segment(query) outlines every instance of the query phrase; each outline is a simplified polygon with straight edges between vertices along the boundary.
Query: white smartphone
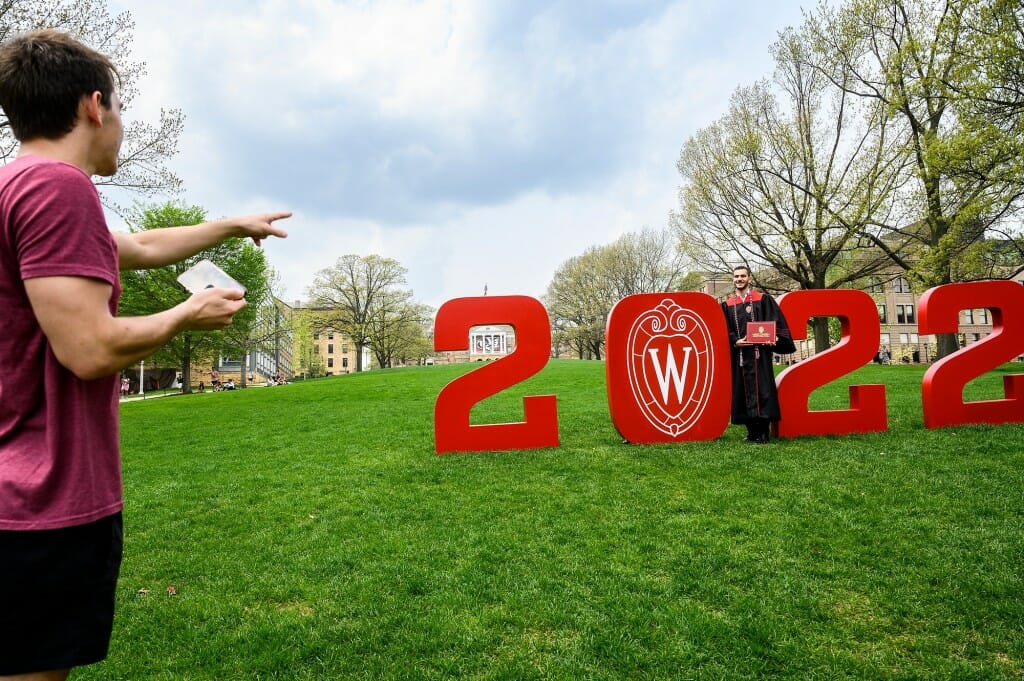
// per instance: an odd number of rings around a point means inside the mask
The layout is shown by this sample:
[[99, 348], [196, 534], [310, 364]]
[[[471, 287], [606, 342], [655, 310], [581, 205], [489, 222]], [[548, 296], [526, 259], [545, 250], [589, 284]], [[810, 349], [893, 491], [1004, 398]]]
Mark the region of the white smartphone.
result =
[[240, 290], [245, 294], [246, 288], [208, 259], [200, 261], [180, 275], [177, 279], [180, 284], [192, 294], [207, 288], [228, 288]]

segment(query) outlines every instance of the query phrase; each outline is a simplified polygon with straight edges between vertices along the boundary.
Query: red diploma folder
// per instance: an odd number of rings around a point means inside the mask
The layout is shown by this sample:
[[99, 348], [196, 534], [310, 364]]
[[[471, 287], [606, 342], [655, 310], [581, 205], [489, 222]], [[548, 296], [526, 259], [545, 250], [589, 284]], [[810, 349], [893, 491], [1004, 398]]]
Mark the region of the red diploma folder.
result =
[[746, 341], [750, 343], [763, 344], [774, 344], [776, 341], [776, 327], [774, 321], [756, 321], [747, 323]]

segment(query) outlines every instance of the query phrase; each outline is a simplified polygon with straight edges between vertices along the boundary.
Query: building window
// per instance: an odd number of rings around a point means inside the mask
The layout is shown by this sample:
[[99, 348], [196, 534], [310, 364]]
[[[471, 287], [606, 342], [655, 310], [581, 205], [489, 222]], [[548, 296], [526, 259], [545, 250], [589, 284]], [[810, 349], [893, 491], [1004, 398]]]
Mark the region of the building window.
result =
[[910, 343], [915, 345], [919, 343], [919, 338], [918, 334], [914, 333], [910, 334]]
[[346, 369], [349, 365], [348, 358], [343, 356], [342, 361], [342, 367]]
[[868, 287], [868, 292], [874, 294], [880, 294], [884, 293], [884, 287], [882, 281], [877, 277], [870, 277]]
[[329, 368], [333, 368], [334, 364], [334, 359], [329, 357], [327, 360], [327, 367]]
[[890, 344], [890, 335], [887, 333], [880, 333], [879, 336], [880, 345], [887, 348]]
[[899, 335], [900, 345], [904, 345], [908, 344], [908, 334], [902, 333]]
[[988, 309], [979, 309], [977, 317], [979, 324], [988, 324]]
[[329, 343], [327, 347], [327, 354], [329, 354], [329, 355], [334, 353], [334, 348], [333, 343]]
[[334, 333], [332, 332], [328, 332], [327, 336], [329, 341], [334, 339]]
[[342, 344], [342, 352], [343, 354], [347, 354], [349, 351], [347, 344]]
[[880, 323], [884, 324], [888, 322], [887, 321], [886, 306], [883, 304], [877, 304], [879, 319]]
[[909, 281], [905, 277], [901, 276], [896, 279], [894, 288], [896, 293], [910, 293], [911, 291]]
[[971, 309], [966, 309], [962, 311], [963, 313], [963, 324], [974, 324], [974, 311]]
[[905, 305], [897, 305], [897, 323], [902, 324], [911, 324], [915, 323], [915, 310], [914, 305], [910, 304]]
[[321, 353], [320, 352], [320, 346], [319, 344], [315, 344], [314, 347], [314, 352], [317, 354]]
[[979, 342], [981, 339], [981, 335], [978, 333], [974, 333], [973, 336], [973, 342]]

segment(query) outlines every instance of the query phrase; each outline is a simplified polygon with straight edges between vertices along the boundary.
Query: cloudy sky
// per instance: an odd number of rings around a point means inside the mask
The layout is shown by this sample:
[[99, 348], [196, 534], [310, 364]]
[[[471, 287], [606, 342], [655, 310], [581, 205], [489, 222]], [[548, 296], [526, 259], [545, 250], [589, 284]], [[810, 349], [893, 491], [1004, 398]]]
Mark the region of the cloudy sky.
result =
[[186, 184], [182, 200], [205, 207], [212, 217], [275, 209], [293, 210], [288, 240], [266, 242], [267, 257], [280, 274], [286, 300], [304, 299], [315, 274], [346, 254], [379, 254], [402, 262], [417, 300], [436, 307], [452, 298], [483, 294], [541, 296], [559, 264], [587, 249], [644, 227], [665, 228], [681, 180], [674, 164], [686, 138], [724, 114], [733, 89], [771, 74], [769, 47], [780, 29], [800, 22], [803, 0], [583, 0], [542, 2], [530, 0], [260, 0], [179, 0], [173, 3], [110, 0], [111, 13], [129, 10], [136, 22], [133, 58], [147, 62], [148, 72], [127, 116], [157, 121], [159, 108], [181, 108], [187, 116], [179, 153], [170, 164]]

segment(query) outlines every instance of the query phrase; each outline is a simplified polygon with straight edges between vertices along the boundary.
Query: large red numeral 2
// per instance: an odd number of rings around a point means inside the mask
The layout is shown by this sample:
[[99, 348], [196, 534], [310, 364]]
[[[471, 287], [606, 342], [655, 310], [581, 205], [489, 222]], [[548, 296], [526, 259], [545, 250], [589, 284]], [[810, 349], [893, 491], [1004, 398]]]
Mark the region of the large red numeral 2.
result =
[[488, 324], [510, 324], [516, 331], [516, 348], [513, 353], [462, 376], [445, 386], [435, 401], [435, 447], [438, 454], [460, 451], [485, 451], [555, 447], [559, 446], [556, 396], [552, 395], [524, 397], [524, 422], [499, 424], [470, 425], [470, 410], [477, 403], [538, 373], [548, 361], [551, 345], [548, 313], [538, 300], [526, 296], [497, 296], [454, 299], [443, 304], [435, 317], [435, 351], [456, 351], [468, 349], [470, 327]]
[[993, 330], [991, 335], [937, 362], [926, 372], [922, 385], [922, 403], [925, 427], [930, 428], [964, 424], [992, 424], [1024, 422], [1024, 375], [1018, 374], [1004, 376], [1004, 392], [1006, 399], [963, 402], [963, 389], [969, 381], [1014, 358], [1024, 349], [1024, 292], [1021, 285], [1009, 280], [999, 280], [945, 285], [927, 290], [919, 301], [919, 334], [956, 333], [959, 325], [959, 312], [964, 309], [985, 308], [991, 310]]
[[887, 420], [885, 386], [880, 384], [849, 386], [851, 408], [842, 410], [809, 410], [809, 395], [816, 389], [847, 374], [871, 361], [878, 349], [880, 325], [877, 309], [872, 298], [862, 290], [802, 290], [781, 295], [779, 304], [796, 341], [806, 338], [807, 321], [813, 316], [839, 316], [843, 336], [837, 345], [786, 369], [778, 377], [778, 390], [782, 417], [778, 425], [778, 434], [783, 437], [876, 432], [887, 430]]

